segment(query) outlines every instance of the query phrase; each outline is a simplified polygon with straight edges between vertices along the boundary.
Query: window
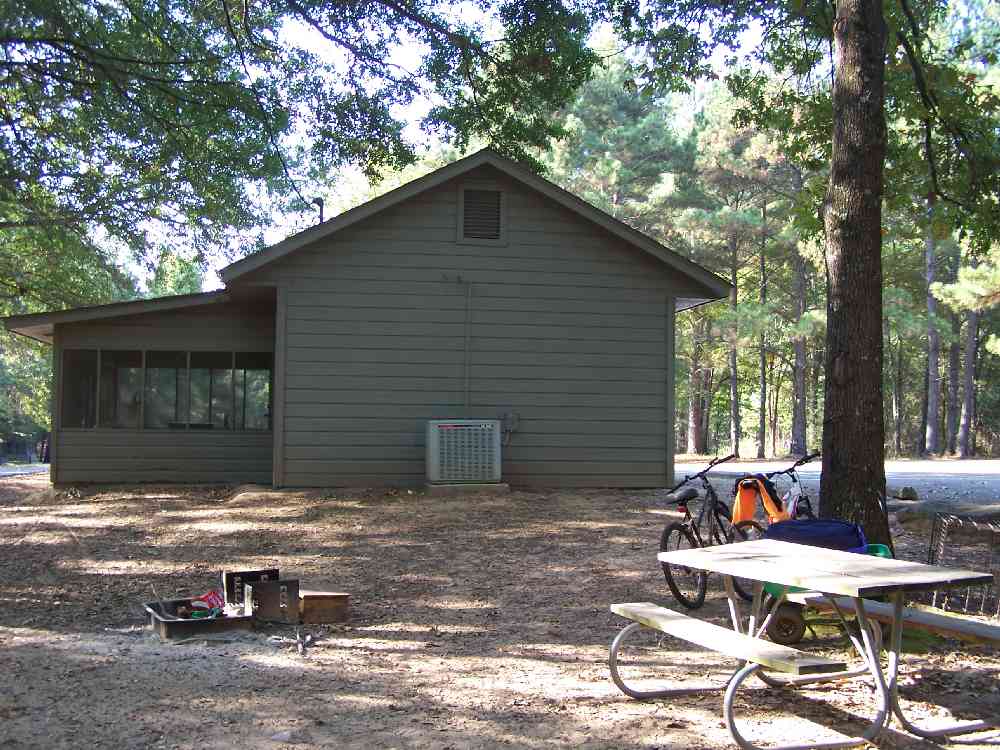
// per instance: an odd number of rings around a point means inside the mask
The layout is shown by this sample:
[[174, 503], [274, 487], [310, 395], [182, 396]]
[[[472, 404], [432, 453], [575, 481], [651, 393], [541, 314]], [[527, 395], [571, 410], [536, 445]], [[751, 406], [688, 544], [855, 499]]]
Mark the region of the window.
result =
[[93, 428], [96, 422], [97, 369], [98, 355], [97, 350], [67, 350], [63, 352], [61, 426], [65, 428]]
[[187, 427], [188, 411], [188, 373], [186, 352], [147, 352], [146, 359], [144, 426], [149, 429], [183, 428]]
[[489, 189], [466, 189], [461, 190], [461, 222], [459, 239], [465, 241], [483, 241], [497, 243], [504, 239], [503, 214], [503, 197], [501, 191]]
[[101, 427], [122, 428], [138, 428], [139, 424], [141, 397], [142, 353], [138, 351], [113, 351], [101, 350], [99, 419]]
[[233, 357], [232, 353], [192, 352], [190, 356], [190, 421], [189, 426], [193, 429], [233, 429], [233, 384], [232, 371]]
[[271, 378], [273, 367], [273, 353], [236, 353], [234, 370], [236, 405], [236, 430], [272, 430], [271, 415]]
[[61, 420], [62, 428], [199, 429], [254, 430], [267, 431], [272, 430], [273, 352], [196, 352], [174, 351], [151, 352], [106, 350], [65, 350], [63, 354]]

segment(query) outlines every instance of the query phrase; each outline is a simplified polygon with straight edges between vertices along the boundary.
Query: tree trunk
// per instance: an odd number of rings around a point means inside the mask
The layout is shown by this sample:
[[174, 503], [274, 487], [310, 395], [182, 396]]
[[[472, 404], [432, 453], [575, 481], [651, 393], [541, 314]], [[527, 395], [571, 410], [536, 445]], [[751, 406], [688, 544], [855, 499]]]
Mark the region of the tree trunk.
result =
[[694, 340], [692, 344], [692, 351], [690, 360], [689, 379], [689, 399], [686, 444], [688, 452], [696, 454], [700, 445], [702, 432], [701, 428], [702, 410], [702, 380], [701, 359], [702, 347], [698, 334], [697, 324], [694, 328]]
[[958, 435], [958, 448], [959, 456], [963, 458], [971, 458], [974, 454], [974, 448], [971, 437], [974, 423], [975, 405], [975, 377], [978, 343], [978, 311], [972, 310], [966, 313], [966, 334], [963, 373], [963, 406]]
[[923, 379], [923, 386], [921, 404], [921, 420], [916, 442], [915, 451], [917, 455], [922, 456], [926, 455], [927, 451], [927, 446], [926, 442], [927, 434], [928, 410], [928, 391], [929, 369], [925, 364]]
[[896, 456], [902, 455], [903, 406], [902, 393], [902, 343], [898, 336], [894, 356], [890, 342], [890, 356], [893, 375], [893, 396], [892, 400], [893, 416], [893, 441], [894, 451]]
[[[761, 459], [765, 458], [765, 448], [767, 417], [767, 359], [765, 334], [761, 332], [759, 343], [759, 397], [760, 401], [757, 437], [757, 458]], [[767, 298], [766, 263], [765, 254], [766, 219], [766, 202], [761, 208], [762, 228], [759, 259], [760, 285], [760, 301], [762, 309], [766, 304]]]
[[961, 323], [958, 316], [952, 315], [952, 331], [953, 339], [949, 346], [948, 363], [948, 385], [946, 397], [946, 409], [947, 419], [945, 429], [947, 452], [953, 456], [957, 451], [957, 435], [960, 416], [959, 397], [959, 384], [961, 367], [960, 363], [961, 357], [960, 345]]
[[[957, 454], [957, 439], [961, 408], [959, 397], [961, 374], [961, 333], [962, 321], [960, 316], [955, 313], [949, 313], [952, 334], [948, 354], [948, 387], [946, 395], [946, 418], [945, 431], [946, 449], [949, 454], [953, 455]], [[961, 259], [961, 252], [957, 246], [953, 246], [952, 251], [949, 255], [949, 282], [957, 282]]]
[[886, 28], [881, 0], [838, 0], [834, 25], [835, 67], [833, 90], [833, 130], [830, 177], [823, 212], [826, 241], [826, 264], [828, 291], [826, 374], [824, 401], [823, 459], [820, 498], [821, 514], [828, 518], [841, 518], [861, 523], [870, 542], [892, 544], [880, 498], [885, 492], [884, 454], [881, 225], [886, 132], [884, 93]]
[[710, 431], [711, 421], [711, 414], [715, 391], [718, 386], [714, 381], [714, 372], [710, 372], [706, 373], [703, 390], [704, 398], [702, 412], [702, 426], [703, 448], [702, 455], [710, 453], [710, 446], [712, 435]]
[[731, 283], [732, 287], [730, 294], [730, 307], [734, 328], [730, 344], [729, 359], [730, 383], [730, 428], [731, 452], [739, 458], [742, 435], [737, 362], [737, 284], [738, 262], [738, 246], [736, 234], [731, 232], [730, 237]]
[[822, 422], [823, 416], [820, 404], [820, 397], [822, 392], [821, 383], [821, 376], [825, 362], [825, 348], [817, 347], [811, 352], [811, 356], [807, 356], [808, 368], [808, 395], [809, 401], [807, 415], [811, 424], [807, 436], [807, 446], [809, 432], [813, 437], [813, 443], [822, 442]]
[[[804, 336], [796, 335], [793, 340], [792, 399], [792, 416], [790, 453], [795, 456], [804, 456], [807, 452], [806, 375], [806, 344]], [[798, 326], [801, 322], [806, 310], [806, 270], [805, 261], [796, 248], [793, 252], [793, 291], [795, 310], [795, 321]]]
[[930, 454], [940, 454], [939, 416], [940, 412], [940, 373], [939, 369], [940, 347], [940, 338], [936, 325], [937, 302], [930, 290], [936, 278], [936, 242], [934, 232], [935, 196], [931, 193], [927, 198], [927, 230], [925, 240], [925, 264], [928, 344], [927, 349], [927, 389], [926, 394], [927, 412], [925, 428], [925, 451]]

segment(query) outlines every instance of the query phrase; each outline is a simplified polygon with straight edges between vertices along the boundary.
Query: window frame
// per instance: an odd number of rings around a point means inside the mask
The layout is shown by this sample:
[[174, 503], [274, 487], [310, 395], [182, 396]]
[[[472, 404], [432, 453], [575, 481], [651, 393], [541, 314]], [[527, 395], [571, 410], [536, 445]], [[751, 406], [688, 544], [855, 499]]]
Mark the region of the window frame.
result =
[[[201, 349], [193, 350], [163, 349], [130, 349], [126, 351], [137, 351], [141, 353], [140, 384], [139, 421], [136, 427], [101, 426], [102, 352], [125, 351], [121, 349], [95, 346], [59, 347], [59, 365], [58, 402], [55, 408], [59, 431], [84, 432], [146, 432], [159, 433], [196, 432], [205, 434], [238, 433], [273, 434], [275, 394], [275, 375], [276, 359], [274, 351]], [[233, 408], [233, 427], [208, 430], [191, 428], [190, 414], [191, 404], [191, 353], [229, 354], [230, 392]], [[147, 372], [147, 353], [179, 352], [185, 353], [185, 371], [187, 375], [187, 416], [183, 427], [170, 427], [164, 428], [146, 427], [145, 420]], [[268, 354], [271, 360], [268, 394], [269, 427], [265, 429], [235, 429], [235, 385], [236, 357], [240, 354]], [[64, 423], [64, 404], [66, 360], [70, 353], [80, 351], [96, 351], [96, 372], [94, 382], [94, 425], [90, 427], [67, 427]]]
[[[507, 236], [508, 220], [508, 207], [507, 192], [498, 184], [491, 182], [464, 182], [458, 188], [456, 231], [456, 244], [469, 245], [504, 246], [509, 245]], [[483, 238], [465, 237], [464, 232], [464, 225], [465, 195], [467, 191], [490, 191], [498, 193], [500, 202], [499, 211], [499, 238]]]

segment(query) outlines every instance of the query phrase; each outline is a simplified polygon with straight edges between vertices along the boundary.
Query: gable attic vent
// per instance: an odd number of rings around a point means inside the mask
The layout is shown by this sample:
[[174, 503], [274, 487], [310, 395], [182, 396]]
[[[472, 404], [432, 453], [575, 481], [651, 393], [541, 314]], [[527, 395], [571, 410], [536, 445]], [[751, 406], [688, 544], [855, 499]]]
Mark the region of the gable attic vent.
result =
[[468, 239], [478, 239], [497, 240], [501, 238], [501, 193], [497, 190], [473, 189], [465, 189], [463, 197], [463, 228], [462, 237]]

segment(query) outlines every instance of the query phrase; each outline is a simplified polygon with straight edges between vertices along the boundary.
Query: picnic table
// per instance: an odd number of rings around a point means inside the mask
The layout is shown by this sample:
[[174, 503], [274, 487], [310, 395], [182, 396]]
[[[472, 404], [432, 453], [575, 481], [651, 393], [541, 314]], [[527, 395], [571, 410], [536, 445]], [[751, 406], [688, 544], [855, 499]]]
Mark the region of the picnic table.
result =
[[[908, 721], [899, 703], [897, 684], [902, 642], [902, 626], [921, 613], [903, 606], [906, 593], [948, 587], [990, 583], [993, 575], [826, 549], [768, 539], [658, 553], [659, 561], [723, 575], [732, 626], [731, 630], [646, 602], [611, 605], [611, 611], [632, 620], [612, 642], [610, 662], [612, 679], [624, 693], [640, 700], [713, 690], [724, 691], [723, 716], [733, 740], [744, 750], [758, 749], [740, 733], [734, 718], [734, 697], [745, 679], [755, 674], [769, 686], [793, 686], [869, 675], [873, 679], [876, 695], [876, 714], [863, 734], [841, 741], [782, 746], [780, 750], [851, 747], [876, 740], [896, 715], [904, 729], [922, 738], [933, 739], [994, 728], [995, 722], [976, 721], [938, 729], [926, 729]], [[709, 687], [686, 687], [652, 691], [636, 691], [622, 679], [618, 666], [618, 653], [624, 641], [642, 626], [659, 630], [743, 661], [725, 685]], [[823, 599], [838, 616], [862, 662], [851, 668], [844, 662], [821, 657], [761, 639], [771, 619], [790, 587], [809, 590], [811, 597]], [[732, 577], [752, 580], [754, 595], [745, 625]], [[887, 668], [881, 667], [881, 630], [869, 611], [881, 607], [882, 620], [891, 624]], [[763, 583], [781, 584], [785, 591], [765, 613], [763, 603]], [[975, 639], [1000, 644], [1000, 627], [976, 624]], [[848, 628], [846, 615], [856, 615], [858, 628]], [[875, 596], [888, 598], [888, 605], [869, 600]]]

